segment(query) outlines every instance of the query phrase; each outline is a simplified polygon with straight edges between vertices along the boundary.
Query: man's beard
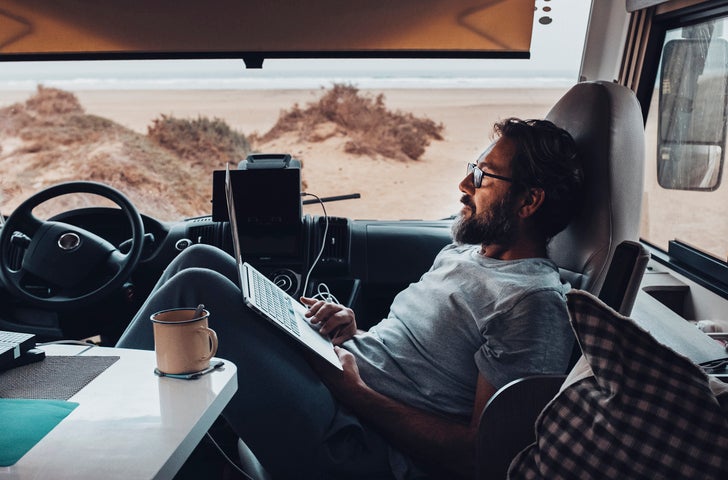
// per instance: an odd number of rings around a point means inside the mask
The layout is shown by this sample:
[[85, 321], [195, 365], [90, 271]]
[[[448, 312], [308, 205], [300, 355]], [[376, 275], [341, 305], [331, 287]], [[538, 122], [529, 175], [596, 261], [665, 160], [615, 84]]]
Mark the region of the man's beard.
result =
[[513, 206], [513, 199], [510, 193], [498, 203], [493, 206], [490, 211], [476, 212], [475, 207], [468, 196], [464, 196], [460, 201], [470, 208], [472, 213], [467, 217], [461, 214], [452, 226], [452, 234], [455, 241], [460, 244], [500, 245], [507, 246], [511, 244], [515, 233]]

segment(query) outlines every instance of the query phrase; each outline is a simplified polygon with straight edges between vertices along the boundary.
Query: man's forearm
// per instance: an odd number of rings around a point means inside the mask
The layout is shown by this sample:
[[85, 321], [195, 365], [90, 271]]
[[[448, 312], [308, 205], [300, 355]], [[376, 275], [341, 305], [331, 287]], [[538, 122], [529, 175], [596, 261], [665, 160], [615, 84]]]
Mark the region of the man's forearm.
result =
[[355, 395], [348, 396], [344, 401], [359, 417], [377, 429], [395, 446], [403, 452], [420, 461], [433, 466], [446, 469], [472, 478], [474, 473], [475, 455], [475, 439], [476, 429], [464, 421], [460, 422], [434, 414], [409, 406], [379, 393], [363, 385]]

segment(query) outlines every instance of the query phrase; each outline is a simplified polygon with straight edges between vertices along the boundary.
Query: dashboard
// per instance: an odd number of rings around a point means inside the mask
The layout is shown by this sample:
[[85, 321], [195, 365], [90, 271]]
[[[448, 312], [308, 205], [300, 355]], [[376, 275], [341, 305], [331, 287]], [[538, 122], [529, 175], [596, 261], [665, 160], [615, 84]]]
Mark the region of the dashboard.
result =
[[[252, 264], [295, 298], [304, 293], [304, 280], [309, 278], [305, 293], [310, 296], [323, 284], [337, 299], [355, 310], [359, 327], [367, 328], [386, 316], [393, 297], [428, 270], [437, 252], [451, 241], [451, 220], [423, 221], [414, 220], [392, 221], [364, 220], [306, 215], [302, 217], [299, 248], [296, 255], [270, 256], [265, 251], [243, 254], [243, 259]], [[231, 228], [228, 221], [213, 220], [212, 216], [197, 217], [174, 222], [163, 222], [142, 214], [145, 235], [142, 257], [121, 291], [97, 305], [85, 307], [82, 311], [58, 312], [39, 312], [31, 307], [6, 298], [13, 307], [11, 318], [0, 319], [0, 329], [17, 329], [19, 322], [28, 332], [28, 319], [44, 318], [42, 327], [34, 330], [45, 338], [80, 338], [99, 329], [98, 320], [85, 322], [79, 319], [104, 318], [102, 329], [110, 344], [117, 338], [146, 298], [168, 264], [185, 249], [192, 245], [201, 243], [215, 246], [233, 255]], [[121, 210], [116, 208], [96, 207], [71, 210], [55, 216], [51, 220], [75, 225], [106, 239], [123, 253], [130, 247], [131, 229]], [[22, 261], [23, 251], [11, 252]]]

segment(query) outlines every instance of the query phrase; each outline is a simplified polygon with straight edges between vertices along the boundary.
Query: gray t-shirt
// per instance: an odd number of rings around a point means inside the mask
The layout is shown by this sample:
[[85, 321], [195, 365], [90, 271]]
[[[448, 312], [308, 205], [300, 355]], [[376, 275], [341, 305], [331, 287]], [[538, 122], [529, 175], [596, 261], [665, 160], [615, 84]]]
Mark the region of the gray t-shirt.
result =
[[387, 317], [367, 332], [347, 341], [343, 346], [354, 354], [363, 380], [378, 392], [425, 410], [467, 417], [472, 416], [478, 372], [496, 388], [522, 376], [543, 373], [565, 373], [574, 338], [568, 320], [565, 293], [571, 288], [560, 281], [557, 267], [548, 259], [496, 260], [481, 255], [479, 246], [460, 246], [452, 244], [442, 250], [427, 273], [396, 296]]

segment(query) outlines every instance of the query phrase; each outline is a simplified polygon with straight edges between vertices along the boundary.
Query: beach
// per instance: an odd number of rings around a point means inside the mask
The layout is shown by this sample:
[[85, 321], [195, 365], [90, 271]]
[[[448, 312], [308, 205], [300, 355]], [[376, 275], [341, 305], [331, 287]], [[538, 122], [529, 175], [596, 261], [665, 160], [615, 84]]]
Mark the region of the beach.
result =
[[[362, 95], [383, 95], [387, 108], [426, 117], [444, 126], [443, 140], [432, 142], [419, 160], [406, 162], [378, 157], [360, 156], [344, 153], [345, 138], [334, 136], [322, 142], [301, 142], [293, 135], [286, 135], [268, 143], [255, 146], [258, 151], [272, 153], [289, 153], [303, 162], [302, 174], [307, 191], [321, 197], [359, 193], [362, 199], [326, 203], [328, 215], [355, 218], [398, 219], [433, 219], [446, 217], [458, 212], [460, 207], [458, 185], [464, 176], [467, 162], [475, 160], [480, 152], [490, 143], [493, 122], [511, 116], [526, 118], [543, 117], [566, 89], [394, 89], [390, 90], [361, 90]], [[94, 90], [74, 92], [87, 113], [106, 118], [144, 135], [153, 119], [164, 115], [193, 119], [202, 116], [222, 119], [234, 129], [246, 135], [253, 133], [263, 134], [274, 125], [281, 112], [297, 104], [302, 107], [320, 97], [322, 90]], [[0, 91], [0, 106], [27, 99], [29, 93]], [[319, 204], [305, 207], [306, 214], [322, 214]]]
[[[443, 124], [443, 140], [432, 141], [419, 159], [406, 161], [345, 153], [347, 138], [333, 130], [325, 141], [306, 142], [289, 133], [267, 142], [253, 145], [255, 152], [289, 153], [303, 162], [302, 174], [305, 192], [325, 197], [358, 193], [362, 198], [326, 203], [327, 215], [359, 219], [435, 219], [448, 217], [460, 211], [458, 184], [464, 176], [466, 163], [474, 160], [490, 142], [493, 122], [508, 117], [542, 118], [568, 88], [533, 89], [505, 88], [471, 89], [411, 89], [361, 90], [362, 95], [376, 96], [382, 93], [387, 110], [406, 112]], [[162, 115], [188, 119], [203, 117], [221, 119], [233, 129], [247, 136], [266, 133], [276, 122], [282, 112], [298, 105], [302, 108], [321, 97], [323, 90], [82, 90], [74, 92], [87, 114], [105, 118], [144, 136], [149, 126]], [[725, 203], [725, 187], [713, 192], [685, 192], [660, 188], [656, 183], [655, 163], [651, 155], [645, 162], [646, 188], [643, 200], [642, 235], [664, 248], [669, 240], [676, 238], [701, 246], [724, 259], [726, 231], [722, 223], [707, 230], [697, 224], [704, 216], [720, 218], [720, 209]], [[66, 177], [59, 177], [53, 168], [34, 170], [31, 183], [9, 185], [14, 177], [24, 179], [29, 176], [13, 155], [28, 148], [19, 137], [0, 137], [0, 159], [10, 159], [3, 166], [3, 211], [11, 211], [23, 200], [40, 188], [62, 181], [85, 179], [81, 168], [69, 167]], [[210, 214], [211, 171], [209, 180], [206, 172], [192, 183], [199, 192], [199, 207], [186, 208], [184, 197], [174, 198], [174, 186], [141, 192], [129, 191], [129, 185], [115, 185], [129, 196], [141, 211], [161, 220], [177, 220], [185, 216]], [[0, 108], [27, 100], [36, 92], [0, 90]], [[646, 132], [647, 144], [655, 145], [655, 122], [648, 122]], [[315, 203], [304, 207], [304, 213], [317, 216], [323, 213], [321, 206]], [[94, 160], [77, 158], [78, 166]], [[673, 215], [693, 220], [676, 222]]]

